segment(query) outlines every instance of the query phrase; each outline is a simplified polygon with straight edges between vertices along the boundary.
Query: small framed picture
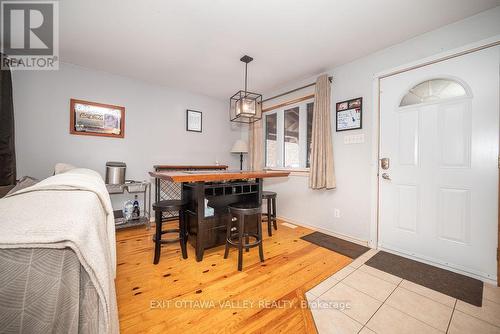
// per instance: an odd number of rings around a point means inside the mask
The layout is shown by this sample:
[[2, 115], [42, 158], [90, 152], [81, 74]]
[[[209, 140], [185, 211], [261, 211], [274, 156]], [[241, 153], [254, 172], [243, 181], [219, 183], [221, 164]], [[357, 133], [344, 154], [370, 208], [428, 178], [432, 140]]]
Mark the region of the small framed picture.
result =
[[356, 99], [350, 100], [349, 103], [349, 109], [356, 108], [360, 108], [361, 106], [361, 104], [362, 98], [358, 98]]
[[191, 110], [187, 109], [189, 110], [186, 110], [186, 129], [187, 131], [198, 132], [202, 133], [202, 113], [201, 111]]
[[347, 110], [349, 106], [348, 107], [348, 102], [342, 102], [337, 105], [337, 110], [339, 111], [343, 110]]
[[336, 103], [336, 132], [344, 131], [353, 130], [362, 128], [362, 98], [360, 97], [358, 98], [340, 102]]
[[70, 99], [70, 133], [76, 135], [104, 136], [118, 138], [124, 138], [125, 122], [125, 107], [74, 99]]

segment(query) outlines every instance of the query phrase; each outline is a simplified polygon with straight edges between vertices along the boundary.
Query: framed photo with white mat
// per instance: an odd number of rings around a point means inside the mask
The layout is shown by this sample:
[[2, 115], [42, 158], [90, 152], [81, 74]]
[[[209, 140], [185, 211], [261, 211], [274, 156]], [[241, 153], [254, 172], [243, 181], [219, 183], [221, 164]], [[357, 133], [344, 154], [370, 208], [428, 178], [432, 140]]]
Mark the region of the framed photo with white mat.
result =
[[186, 129], [187, 131], [196, 132], [202, 132], [202, 113], [201, 111], [191, 110], [187, 109], [189, 110], [186, 110]]

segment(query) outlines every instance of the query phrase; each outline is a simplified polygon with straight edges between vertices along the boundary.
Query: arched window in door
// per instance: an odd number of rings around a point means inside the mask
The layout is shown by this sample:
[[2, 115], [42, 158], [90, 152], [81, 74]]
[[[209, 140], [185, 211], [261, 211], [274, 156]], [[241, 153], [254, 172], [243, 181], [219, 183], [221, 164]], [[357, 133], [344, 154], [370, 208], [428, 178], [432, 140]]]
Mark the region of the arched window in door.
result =
[[450, 79], [440, 78], [436, 78], [419, 83], [407, 92], [402, 99], [399, 106], [401, 107], [418, 104], [432, 102], [436, 102], [441, 100], [464, 97], [468, 96], [467, 90], [460, 82]]

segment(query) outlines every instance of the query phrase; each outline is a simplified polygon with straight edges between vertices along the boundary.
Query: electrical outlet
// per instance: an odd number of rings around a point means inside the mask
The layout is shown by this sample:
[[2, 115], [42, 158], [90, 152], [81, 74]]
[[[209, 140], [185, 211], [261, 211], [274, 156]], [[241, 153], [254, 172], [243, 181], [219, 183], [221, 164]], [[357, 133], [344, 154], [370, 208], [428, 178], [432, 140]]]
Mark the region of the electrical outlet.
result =
[[340, 210], [336, 208], [334, 208], [334, 217], [336, 218], [340, 218]]

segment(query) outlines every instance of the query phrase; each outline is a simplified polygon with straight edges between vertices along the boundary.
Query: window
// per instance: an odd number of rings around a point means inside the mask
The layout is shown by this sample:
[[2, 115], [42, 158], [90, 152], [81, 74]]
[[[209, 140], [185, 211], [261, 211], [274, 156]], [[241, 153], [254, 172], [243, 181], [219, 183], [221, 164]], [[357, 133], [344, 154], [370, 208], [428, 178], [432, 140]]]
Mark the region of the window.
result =
[[302, 169], [309, 167], [309, 158], [311, 141], [313, 102], [306, 102], [265, 113], [265, 147], [266, 167], [271, 168]]
[[284, 166], [292, 168], [300, 168], [299, 147], [299, 107], [295, 107], [284, 111]]
[[461, 97], [465, 97], [468, 95], [464, 87], [459, 82], [449, 79], [431, 79], [423, 82], [411, 88], [408, 92], [402, 99], [400, 103], [400, 107], [417, 104], [438, 101], [444, 99], [456, 98]]
[[266, 115], [266, 124], [265, 139], [266, 163], [266, 167], [278, 167], [277, 138], [277, 114]]
[[307, 150], [306, 163], [306, 167], [309, 168], [310, 166], [311, 144], [312, 144], [312, 129], [313, 111], [314, 103], [308, 103], [307, 106]]

